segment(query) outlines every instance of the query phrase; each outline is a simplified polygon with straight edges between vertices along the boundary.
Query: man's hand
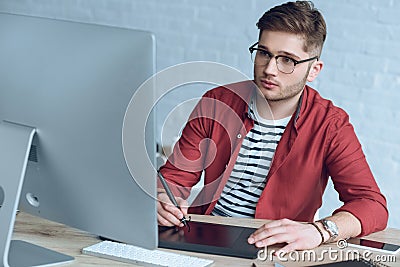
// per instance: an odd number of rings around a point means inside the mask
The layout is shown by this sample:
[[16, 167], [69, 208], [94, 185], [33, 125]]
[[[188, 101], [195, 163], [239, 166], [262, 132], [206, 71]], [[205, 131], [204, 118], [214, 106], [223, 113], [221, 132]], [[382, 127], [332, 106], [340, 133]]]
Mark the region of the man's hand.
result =
[[255, 244], [256, 247], [263, 247], [285, 242], [287, 245], [283, 247], [275, 253], [287, 253], [296, 250], [312, 249], [318, 246], [321, 242], [321, 236], [317, 229], [312, 225], [298, 222], [287, 219], [283, 219], [270, 222], [265, 224], [258, 229], [247, 239], [250, 244]]
[[158, 195], [157, 210], [158, 214], [157, 216], [158, 224], [164, 226], [177, 226], [182, 227], [185, 225], [181, 221], [182, 218], [187, 215], [188, 205], [187, 201], [179, 197], [176, 198], [176, 200], [180, 208], [180, 209], [174, 206], [165, 192], [160, 192]]

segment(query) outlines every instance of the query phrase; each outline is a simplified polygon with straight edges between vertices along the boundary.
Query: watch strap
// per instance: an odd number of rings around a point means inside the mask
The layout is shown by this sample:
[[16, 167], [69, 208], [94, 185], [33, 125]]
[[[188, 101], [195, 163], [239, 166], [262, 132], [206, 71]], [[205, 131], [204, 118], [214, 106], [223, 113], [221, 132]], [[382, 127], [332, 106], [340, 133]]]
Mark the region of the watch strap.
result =
[[[337, 227], [335, 223], [329, 220], [325, 219], [322, 219], [317, 222], [319, 222], [323, 225], [324, 229], [328, 232], [330, 237], [323, 243], [329, 243], [333, 241], [338, 236]], [[334, 225], [336, 229], [331, 229], [329, 225], [329, 223]]]

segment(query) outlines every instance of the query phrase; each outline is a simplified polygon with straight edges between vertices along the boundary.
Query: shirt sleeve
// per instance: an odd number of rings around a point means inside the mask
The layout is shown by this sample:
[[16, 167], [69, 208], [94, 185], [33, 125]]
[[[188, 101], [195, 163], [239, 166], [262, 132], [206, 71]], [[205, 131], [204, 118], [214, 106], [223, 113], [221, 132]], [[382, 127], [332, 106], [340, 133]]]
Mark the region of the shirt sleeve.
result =
[[360, 143], [349, 120], [348, 115], [343, 112], [345, 114], [340, 114], [333, 119], [329, 129], [329, 140], [326, 148], [327, 152], [326, 162], [329, 174], [333, 182], [335, 190], [339, 193], [339, 199], [344, 202], [343, 206], [333, 212], [347, 211], [351, 213], [361, 222], [362, 230], [360, 236], [369, 234], [376, 231], [382, 230], [386, 227], [388, 218], [388, 212], [385, 198], [381, 192], [375, 180], [367, 162]]
[[[214, 108], [214, 101], [209, 92], [207, 92], [200, 100], [192, 112], [186, 124], [178, 141], [175, 145], [172, 153], [165, 164], [160, 169], [175, 196], [179, 196], [186, 199], [189, 196], [191, 188], [198, 182], [207, 160], [209, 130], [212, 119]], [[159, 182], [158, 188], [162, 188], [162, 186]]]

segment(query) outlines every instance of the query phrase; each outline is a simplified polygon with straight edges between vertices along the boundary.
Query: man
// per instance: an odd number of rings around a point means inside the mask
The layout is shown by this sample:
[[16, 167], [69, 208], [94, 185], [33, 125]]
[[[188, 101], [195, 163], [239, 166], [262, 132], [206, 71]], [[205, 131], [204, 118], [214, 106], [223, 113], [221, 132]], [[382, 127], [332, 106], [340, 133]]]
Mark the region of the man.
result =
[[[188, 212], [186, 199], [192, 186], [197, 183], [204, 169], [205, 186], [190, 208], [189, 212], [226, 216], [251, 217], [273, 220], [258, 229], [249, 237], [248, 242], [258, 247], [262, 247], [278, 243], [286, 243], [279, 253], [302, 249], [310, 249], [327, 242], [368, 234], [386, 228], [388, 215], [385, 198], [381, 193], [373, 177], [347, 114], [306, 85], [317, 77], [323, 66], [320, 56], [326, 33], [326, 26], [322, 16], [309, 1], [296, 1], [274, 7], [265, 13], [257, 23], [260, 32], [258, 42], [250, 47], [254, 64], [254, 81], [247, 81], [216, 88], [206, 93], [195, 108], [172, 155], [160, 171], [169, 183], [181, 208], [177, 208], [171, 204], [161, 186], [158, 191], [158, 224], [183, 226], [181, 220]], [[330, 176], [343, 204], [328, 217], [314, 223], [314, 214], [321, 205], [323, 192]]]

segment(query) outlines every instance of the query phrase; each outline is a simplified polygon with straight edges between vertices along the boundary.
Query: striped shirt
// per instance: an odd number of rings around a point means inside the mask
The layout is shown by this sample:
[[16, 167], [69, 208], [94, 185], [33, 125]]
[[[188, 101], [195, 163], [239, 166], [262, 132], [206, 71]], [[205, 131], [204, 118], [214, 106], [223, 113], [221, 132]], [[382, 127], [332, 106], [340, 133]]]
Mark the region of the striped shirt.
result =
[[259, 116], [254, 100], [250, 102], [249, 109], [250, 115], [254, 121], [254, 126], [247, 134], [242, 143], [235, 165], [219, 199], [216, 204], [212, 212], [213, 215], [233, 217], [254, 217], [257, 202], [266, 184], [266, 179], [276, 148], [288, 122], [290, 117], [279, 120], [267, 120]]

